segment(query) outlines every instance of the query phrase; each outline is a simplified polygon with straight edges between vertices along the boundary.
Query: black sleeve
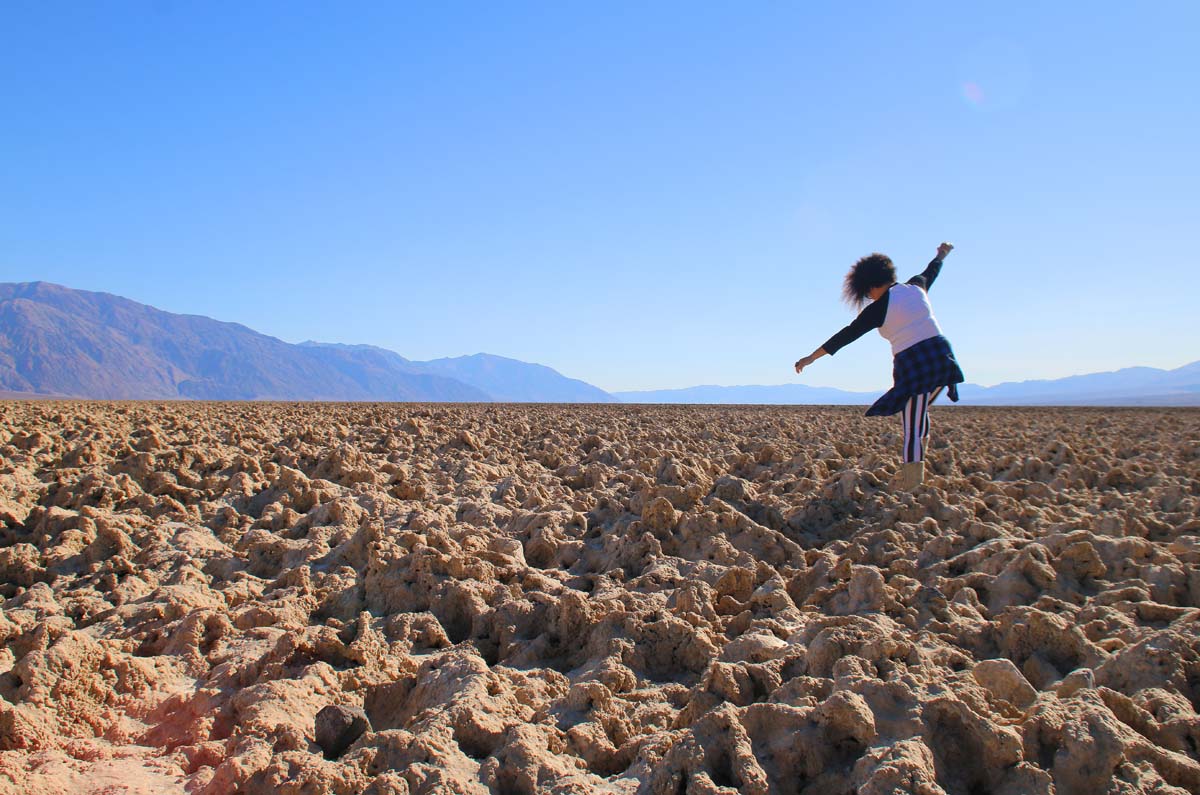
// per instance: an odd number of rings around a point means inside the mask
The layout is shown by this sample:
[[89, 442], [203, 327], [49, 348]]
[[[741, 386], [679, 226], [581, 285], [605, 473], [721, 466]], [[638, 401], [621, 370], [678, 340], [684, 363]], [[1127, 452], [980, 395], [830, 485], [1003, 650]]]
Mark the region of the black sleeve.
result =
[[882, 326], [886, 315], [889, 293], [885, 293], [881, 298], [873, 302], [860, 312], [856, 319], [835, 334], [821, 346], [827, 354], [832, 355], [846, 345], [856, 340], [871, 330]]
[[929, 289], [940, 272], [943, 262], [942, 258], [934, 258], [922, 273], [909, 279], [906, 283], [920, 287], [928, 292]]

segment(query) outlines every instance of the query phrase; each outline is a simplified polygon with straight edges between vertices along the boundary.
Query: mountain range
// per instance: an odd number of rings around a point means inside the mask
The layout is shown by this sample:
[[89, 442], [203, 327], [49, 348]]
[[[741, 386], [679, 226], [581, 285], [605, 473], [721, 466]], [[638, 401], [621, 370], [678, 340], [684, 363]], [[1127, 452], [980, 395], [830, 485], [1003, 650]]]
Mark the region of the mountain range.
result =
[[[200, 316], [170, 313], [114, 295], [77, 290], [45, 282], [0, 283], [0, 399], [33, 395], [111, 399], [583, 402], [774, 404], [870, 404], [880, 392], [855, 392], [796, 384], [765, 386], [699, 386], [682, 389], [610, 393], [578, 379], [569, 378], [548, 367], [484, 353], [416, 362], [382, 347], [313, 342], [291, 344], [240, 325]], [[990, 387], [964, 383], [960, 389], [963, 405], [1200, 405], [1200, 361], [1173, 370], [1139, 367], [1051, 380], [1005, 383]]]
[[240, 325], [194, 315], [175, 314], [109, 294], [76, 290], [44, 282], [0, 284], [0, 392], [111, 399], [299, 400], [374, 401], [479, 401], [612, 402], [616, 398], [580, 380], [567, 378], [548, 367], [485, 354], [421, 362], [411, 361], [394, 352], [369, 345], [291, 344]]
[[[1132, 367], [1110, 372], [1073, 376], [1059, 379], [1001, 383], [991, 387], [967, 383], [959, 387], [961, 405], [1079, 405], [1118, 406], [1123, 405], [1200, 406], [1200, 360], [1172, 370], [1143, 367]], [[612, 393], [621, 401], [635, 403], [757, 404], [871, 404], [886, 387], [871, 392], [857, 392], [795, 384], [769, 386], [699, 386], [681, 389], [623, 392]]]

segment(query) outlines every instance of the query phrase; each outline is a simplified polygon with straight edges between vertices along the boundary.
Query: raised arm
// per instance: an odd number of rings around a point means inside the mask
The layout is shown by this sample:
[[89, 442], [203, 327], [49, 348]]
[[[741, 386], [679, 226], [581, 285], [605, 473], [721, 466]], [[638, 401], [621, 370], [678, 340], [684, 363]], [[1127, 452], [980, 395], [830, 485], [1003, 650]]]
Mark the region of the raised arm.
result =
[[943, 242], [938, 248], [935, 258], [930, 262], [922, 273], [907, 280], [907, 284], [918, 286], [927, 291], [928, 291], [939, 274], [945, 257], [953, 250], [953, 245]]

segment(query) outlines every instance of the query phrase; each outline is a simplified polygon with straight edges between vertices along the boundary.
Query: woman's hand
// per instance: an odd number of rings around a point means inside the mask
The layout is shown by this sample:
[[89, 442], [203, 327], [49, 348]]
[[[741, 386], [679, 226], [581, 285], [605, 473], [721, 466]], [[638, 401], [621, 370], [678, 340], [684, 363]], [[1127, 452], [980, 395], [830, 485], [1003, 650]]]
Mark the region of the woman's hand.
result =
[[827, 353], [823, 347], [816, 350], [811, 354], [798, 360], [794, 365], [796, 373], [800, 373], [804, 369], [823, 356], [827, 355]]
[[937, 249], [937, 257], [941, 259], [948, 255], [953, 250], [954, 246], [947, 242], [942, 242]]

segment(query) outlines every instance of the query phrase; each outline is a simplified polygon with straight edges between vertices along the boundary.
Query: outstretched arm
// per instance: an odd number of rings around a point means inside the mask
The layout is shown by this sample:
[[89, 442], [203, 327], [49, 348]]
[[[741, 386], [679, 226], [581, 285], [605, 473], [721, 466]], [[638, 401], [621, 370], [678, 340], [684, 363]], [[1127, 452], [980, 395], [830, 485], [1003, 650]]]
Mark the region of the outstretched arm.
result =
[[886, 314], [889, 294], [885, 293], [882, 297], [868, 305], [851, 323], [836, 333], [811, 354], [797, 361], [795, 367], [797, 374], [822, 356], [832, 355], [846, 345], [856, 340], [871, 330], [882, 326]]

